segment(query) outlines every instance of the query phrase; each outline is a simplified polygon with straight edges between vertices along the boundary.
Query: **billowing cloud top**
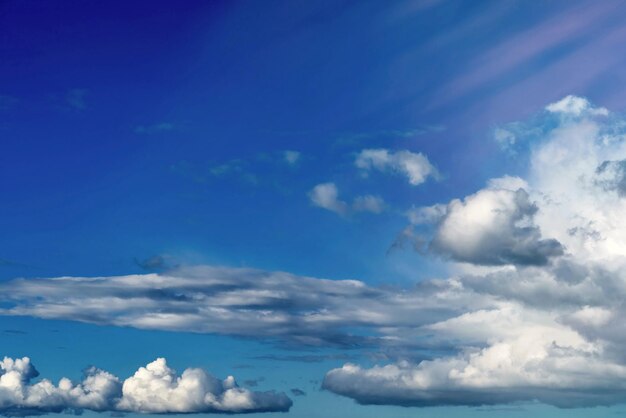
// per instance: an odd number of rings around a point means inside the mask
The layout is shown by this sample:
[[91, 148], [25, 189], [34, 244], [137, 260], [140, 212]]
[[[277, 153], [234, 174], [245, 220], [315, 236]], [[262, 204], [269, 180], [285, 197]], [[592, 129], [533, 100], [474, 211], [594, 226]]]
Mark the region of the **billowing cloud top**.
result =
[[28, 357], [16, 359], [6, 357], [0, 363], [0, 414], [8, 416], [38, 415], [45, 413], [70, 411], [79, 412], [83, 410], [149, 413], [240, 413], [288, 411], [293, 403], [284, 393], [266, 392], [254, 392], [238, 387], [232, 375], [223, 380], [219, 380], [203, 370], [195, 368], [186, 369], [179, 377], [167, 364], [165, 359], [160, 358], [139, 369], [135, 374], [124, 381], [105, 371], [93, 367], [86, 370], [83, 381], [75, 384], [65, 377], [56, 385], [46, 378], [36, 383], [31, 383], [39, 374]]

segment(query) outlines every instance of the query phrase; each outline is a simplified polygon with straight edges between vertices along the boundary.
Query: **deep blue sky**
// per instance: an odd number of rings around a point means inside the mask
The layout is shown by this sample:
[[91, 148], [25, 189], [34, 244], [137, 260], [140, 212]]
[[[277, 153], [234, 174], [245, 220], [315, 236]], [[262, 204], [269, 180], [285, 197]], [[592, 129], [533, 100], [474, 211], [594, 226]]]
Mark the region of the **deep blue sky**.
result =
[[[626, 17], [626, 7], [611, 2], [443, 1], [183, 1], [0, 1], [0, 271], [0, 279], [72, 276], [106, 276], [160, 272], [176, 266], [205, 264], [287, 271], [300, 275], [337, 279], [358, 279], [375, 286], [409, 286], [428, 278], [445, 276], [449, 270], [442, 259], [391, 247], [407, 223], [405, 211], [468, 195], [483, 187], [490, 177], [525, 174], [525, 155], [503, 153], [493, 135], [495, 127], [526, 118], [569, 93], [619, 112], [626, 106], [626, 96], [618, 87], [626, 81], [622, 48], [626, 35], [619, 30]], [[303, 388], [309, 395], [294, 398], [293, 416], [312, 417], [316, 408], [338, 408], [336, 416], [495, 416], [474, 408], [439, 408], [420, 410], [359, 405], [317, 388], [325, 371], [346, 362], [342, 356], [319, 363], [253, 359], [258, 356], [285, 356], [291, 353], [266, 342], [204, 334], [173, 333], [14, 317], [0, 317], [0, 328], [11, 331], [0, 335], [0, 355], [31, 356], [44, 374], [57, 378], [92, 363], [124, 377], [156, 356], [166, 356], [179, 370], [191, 364], [206, 367], [218, 376], [236, 374], [240, 380], [265, 377], [267, 389]], [[353, 163], [360, 150], [376, 148], [423, 153], [441, 175], [414, 187], [400, 175], [362, 174]], [[343, 217], [313, 205], [309, 193], [316, 184], [334, 182], [345, 202], [369, 193], [384, 198], [386, 210], [379, 214], [358, 211]], [[575, 416], [548, 406], [528, 406], [526, 411], [502, 410], [497, 415], [539, 414]], [[579, 416], [601, 416], [606, 410], [581, 411]], [[287, 162], [284, 151], [297, 151], [297, 162]]]

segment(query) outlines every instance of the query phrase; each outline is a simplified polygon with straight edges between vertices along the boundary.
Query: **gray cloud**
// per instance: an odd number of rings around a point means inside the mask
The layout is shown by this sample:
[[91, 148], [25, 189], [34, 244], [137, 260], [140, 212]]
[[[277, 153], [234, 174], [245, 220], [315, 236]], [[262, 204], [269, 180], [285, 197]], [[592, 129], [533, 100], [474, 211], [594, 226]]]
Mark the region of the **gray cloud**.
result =
[[626, 160], [614, 161], [607, 160], [601, 163], [596, 170], [597, 178], [595, 183], [604, 188], [605, 190], [616, 191], [620, 197], [626, 197]]
[[167, 269], [171, 268], [170, 262], [171, 258], [166, 255], [154, 255], [144, 259], [136, 259], [134, 260], [137, 265], [143, 269], [147, 271], [151, 271]]
[[298, 388], [293, 388], [292, 387], [291, 392], [294, 396], [306, 396], [306, 392]]
[[[626, 245], [625, 200], [597, 180], [607, 173], [596, 170], [606, 161], [626, 161], [626, 143], [622, 121], [584, 101], [568, 98], [549, 107], [560, 115], [547, 129], [547, 136], [531, 148], [526, 180], [509, 176], [491, 180], [487, 187], [461, 200], [411, 211], [410, 218], [416, 231], [432, 232], [431, 249], [463, 263], [451, 264], [452, 278], [425, 280], [409, 288], [376, 288], [355, 280], [325, 280], [279, 272], [204, 266], [178, 269], [158, 274], [91, 278], [17, 279], [0, 284], [0, 314], [33, 316], [140, 328], [227, 334], [279, 342], [297, 348], [316, 346], [348, 348], [373, 347], [372, 363], [384, 363], [372, 367], [348, 363], [326, 373], [323, 388], [365, 404], [388, 404], [410, 406], [495, 404], [536, 400], [560, 407], [604, 405], [626, 402], [626, 330], [621, 319], [626, 315]], [[406, 242], [415, 243], [417, 234], [407, 234]]]
[[68, 412], [78, 413], [83, 410], [166, 414], [173, 413], [229, 413], [282, 412], [290, 410], [292, 402], [284, 393], [268, 392], [254, 392], [238, 387], [232, 375], [221, 381], [200, 368], [188, 368], [180, 376], [166, 364], [165, 359], [160, 358], [137, 370], [135, 374], [123, 381], [108, 372], [92, 367], [86, 370], [82, 382], [75, 383], [63, 377], [56, 386], [47, 378], [31, 384], [39, 374], [28, 357], [13, 359], [6, 357], [0, 363], [0, 414], [7, 416], [21, 416]]
[[[166, 273], [94, 278], [67, 277], [51, 279], [18, 279], [0, 283], [0, 299], [3, 303], [0, 315], [26, 315], [44, 318], [75, 320], [89, 323], [128, 326], [139, 328], [249, 336], [299, 345], [355, 347], [397, 342], [398, 328], [418, 326], [466, 308], [467, 303], [474, 304], [467, 295], [458, 293], [450, 283], [431, 283], [407, 290], [378, 289], [355, 280], [326, 280], [251, 269], [201, 266], [174, 270]], [[396, 336], [387, 340], [386, 333]], [[455, 301], [454, 307], [449, 306], [451, 301]]]

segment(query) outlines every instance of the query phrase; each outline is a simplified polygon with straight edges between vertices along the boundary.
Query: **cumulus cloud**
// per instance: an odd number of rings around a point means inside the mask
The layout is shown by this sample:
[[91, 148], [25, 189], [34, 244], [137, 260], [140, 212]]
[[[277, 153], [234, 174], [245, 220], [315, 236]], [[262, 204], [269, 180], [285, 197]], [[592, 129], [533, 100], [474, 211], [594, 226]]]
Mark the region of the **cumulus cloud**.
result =
[[[506, 268], [461, 275], [457, 282], [463, 291], [481, 295], [493, 304], [423, 326], [437, 339], [456, 341], [460, 348], [457, 354], [416, 363], [400, 362], [369, 368], [351, 364], [329, 371], [324, 382], [325, 388], [365, 404], [432, 405], [475, 405], [537, 400], [561, 407], [570, 407], [622, 403], [626, 401], [624, 378], [626, 371], [626, 328], [620, 319], [625, 313], [626, 229], [623, 185], [626, 150], [623, 120], [609, 116], [607, 109], [594, 107], [584, 98], [569, 96], [546, 107], [546, 112], [560, 116], [555, 120], [536, 117], [531, 121], [538, 126], [524, 125], [531, 141], [528, 171], [524, 178], [506, 177], [491, 180], [487, 187], [463, 199], [456, 199], [443, 207], [439, 205], [411, 210], [409, 217], [413, 225], [435, 225], [430, 247], [457, 261], [490, 265], [510, 264]], [[516, 139], [500, 131], [500, 140], [514, 144]]]
[[316, 185], [308, 194], [311, 201], [314, 205], [336, 213], [340, 215], [345, 216], [352, 212], [368, 212], [378, 214], [384, 211], [386, 207], [384, 200], [380, 196], [368, 195], [358, 196], [354, 198], [352, 205], [349, 205], [346, 201], [339, 199], [339, 191], [335, 184], [330, 182]]
[[533, 218], [538, 209], [524, 189], [510, 190], [498, 188], [489, 188], [480, 191], [461, 200], [455, 199], [448, 204], [444, 215], [430, 244], [430, 248], [436, 252], [447, 256], [457, 261], [485, 265], [503, 265], [507, 264], [536, 265], [546, 264], [551, 257], [563, 255], [563, 246], [556, 239], [542, 239], [540, 229], [533, 224]]
[[348, 211], [348, 204], [338, 198], [339, 194], [337, 187], [334, 183], [328, 182], [330, 183], [322, 183], [315, 186], [309, 193], [309, 198], [314, 205], [342, 215], [346, 215]]
[[180, 376], [168, 366], [165, 359], [160, 358], [139, 369], [134, 375], [122, 382], [119, 378], [105, 371], [92, 367], [86, 370], [82, 381], [76, 384], [64, 377], [56, 385], [47, 379], [31, 383], [39, 374], [28, 357], [14, 359], [6, 357], [0, 363], [0, 414], [7, 416], [17, 416], [38, 415], [46, 413], [79, 412], [83, 410], [148, 413], [240, 413], [288, 411], [293, 403], [284, 393], [268, 392], [254, 392], [238, 387], [232, 375], [221, 381], [202, 369], [192, 368], [186, 369]]
[[[462, 199], [454, 199], [447, 204], [436, 204], [431, 206], [414, 208], [406, 213], [410, 223], [395, 242], [412, 237], [418, 251], [430, 251], [447, 257], [455, 261], [480, 265], [494, 266], [511, 264], [518, 265], [544, 265], [552, 258], [563, 255], [565, 248], [555, 239], [543, 238], [540, 228], [534, 223], [534, 218], [539, 209], [526, 190], [530, 187], [526, 181], [518, 177], [506, 176], [489, 180], [488, 187]], [[412, 226], [433, 225], [434, 229], [429, 237], [427, 233], [418, 234]]]
[[438, 173], [435, 167], [431, 164], [426, 156], [421, 153], [415, 153], [405, 150], [393, 152], [386, 149], [364, 149], [357, 156], [355, 162], [356, 167], [366, 172], [373, 170], [377, 170], [383, 172], [389, 172], [398, 173], [406, 176], [410, 184], [415, 186], [425, 182], [428, 177], [437, 177]]
[[568, 95], [562, 99], [546, 106], [546, 110], [549, 112], [575, 116], [580, 116], [586, 113], [593, 115], [602, 115], [606, 116], [609, 112], [606, 108], [600, 107], [600, 108], [592, 106], [590, 102], [586, 98], [570, 95]]

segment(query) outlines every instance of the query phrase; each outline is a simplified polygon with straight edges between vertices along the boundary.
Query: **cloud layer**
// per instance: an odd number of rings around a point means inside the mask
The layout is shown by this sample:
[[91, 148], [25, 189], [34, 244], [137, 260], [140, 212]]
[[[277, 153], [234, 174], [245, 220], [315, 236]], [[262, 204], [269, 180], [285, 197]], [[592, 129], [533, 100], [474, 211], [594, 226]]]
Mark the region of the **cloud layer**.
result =
[[[528, 170], [519, 177], [506, 176], [493, 179], [483, 188], [467, 196], [410, 211], [411, 226], [405, 236], [414, 240], [419, 234], [426, 249], [450, 258], [451, 278], [426, 280], [408, 288], [376, 288], [355, 280], [327, 280], [276, 272], [208, 266], [175, 269], [166, 273], [97, 278], [69, 277], [9, 281], [0, 284], [0, 314], [30, 316], [153, 329], [215, 333], [253, 337], [296, 347], [309, 346], [369, 347], [373, 349], [395, 348], [400, 355], [383, 364], [372, 367], [349, 363], [328, 372], [322, 387], [365, 404], [390, 404], [410, 406], [495, 404], [536, 400], [560, 407], [592, 406], [626, 402], [626, 330], [622, 319], [626, 314], [626, 202], [622, 188], [626, 155], [626, 124], [622, 117], [594, 107], [583, 98], [569, 97], [550, 105], [529, 123], [517, 125], [517, 137], [506, 146], [527, 148], [518, 158], [527, 158]], [[135, 394], [114, 405], [131, 409], [173, 404], [168, 397], [146, 402], [143, 380], [165, 371], [165, 365], [156, 364], [153, 371], [141, 371], [122, 385]], [[312, 195], [328, 209], [341, 207], [336, 188], [325, 186]], [[91, 392], [94, 410], [111, 398], [82, 384], [75, 393]], [[362, 169], [391, 168], [369, 155]], [[214, 393], [211, 384], [202, 383], [200, 393]], [[110, 377], [96, 373], [98, 382], [111, 381]], [[32, 373], [22, 366], [24, 377]]]
[[66, 277], [51, 279], [18, 279], [0, 284], [0, 300], [5, 302], [0, 314], [33, 316], [42, 318], [74, 320], [91, 323], [134, 327], [138, 328], [248, 336], [298, 345], [351, 347], [397, 341], [398, 329], [445, 317], [444, 313], [466, 309], [466, 295], [457, 295], [450, 283], [428, 284], [413, 290], [378, 289], [356, 280], [328, 280], [243, 268], [198, 266], [178, 269], [165, 273], [92, 278]]
[[232, 376], [220, 381], [202, 369], [192, 368], [186, 369], [180, 376], [167, 366], [166, 359], [160, 358], [137, 370], [135, 374], [122, 382], [119, 378], [105, 371], [92, 367], [86, 370], [83, 380], [78, 384], [62, 377], [57, 385], [46, 379], [31, 383], [39, 374], [28, 357], [17, 359], [5, 357], [0, 363], [0, 414], [7, 416], [41, 415], [45, 413], [78, 412], [83, 410], [150, 413], [230, 413], [281, 412], [290, 410], [292, 402], [284, 393], [268, 392], [254, 392], [238, 387]]

